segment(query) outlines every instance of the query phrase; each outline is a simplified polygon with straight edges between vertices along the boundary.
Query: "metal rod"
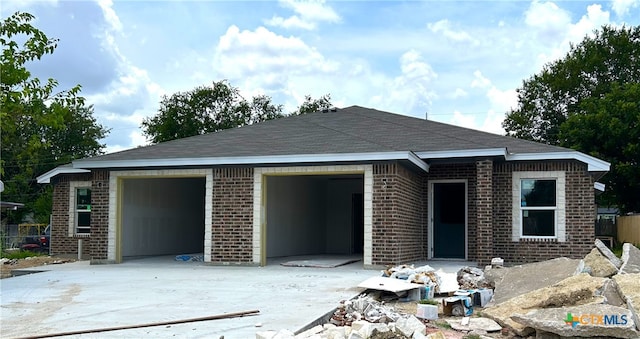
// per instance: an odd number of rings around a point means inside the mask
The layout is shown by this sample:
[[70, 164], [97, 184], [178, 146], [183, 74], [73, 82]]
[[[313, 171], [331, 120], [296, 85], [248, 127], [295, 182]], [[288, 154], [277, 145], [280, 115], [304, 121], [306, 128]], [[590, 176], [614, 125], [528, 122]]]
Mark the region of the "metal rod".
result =
[[46, 338], [75, 335], [113, 331], [131, 329], [169, 325], [195, 322], [233, 318], [259, 314], [259, 310], [252, 310], [243, 312], [229, 313], [203, 317], [186, 319], [161, 322], [132, 325], [121, 326], [106, 328], [92, 329], [75, 331], [58, 333], [37, 335], [17, 338], [15, 339], [33, 339]]

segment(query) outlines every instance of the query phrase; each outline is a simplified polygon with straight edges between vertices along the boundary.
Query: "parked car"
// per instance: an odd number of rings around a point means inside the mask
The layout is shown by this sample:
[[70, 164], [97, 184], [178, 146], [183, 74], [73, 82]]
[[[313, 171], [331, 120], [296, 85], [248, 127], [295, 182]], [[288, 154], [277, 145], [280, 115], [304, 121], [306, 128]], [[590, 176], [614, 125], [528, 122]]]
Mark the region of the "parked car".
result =
[[50, 244], [50, 225], [47, 225], [44, 231], [39, 235], [27, 236], [21, 246], [21, 249], [26, 250], [37, 252], [48, 252]]

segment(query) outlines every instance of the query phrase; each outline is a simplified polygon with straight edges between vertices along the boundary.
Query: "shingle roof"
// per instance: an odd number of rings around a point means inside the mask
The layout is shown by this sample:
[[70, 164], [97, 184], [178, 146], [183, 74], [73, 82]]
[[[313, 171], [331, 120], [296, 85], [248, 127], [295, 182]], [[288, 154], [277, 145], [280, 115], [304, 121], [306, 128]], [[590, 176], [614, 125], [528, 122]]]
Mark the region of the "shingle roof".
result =
[[319, 112], [298, 116], [292, 116], [228, 130], [166, 142], [76, 161], [75, 168], [85, 160], [104, 161], [184, 158], [195, 158], [319, 154], [360, 153], [402, 151], [425, 152], [498, 148], [506, 148], [509, 153], [543, 153], [572, 151], [567, 149], [498, 135], [422, 119], [356, 106], [325, 112]]

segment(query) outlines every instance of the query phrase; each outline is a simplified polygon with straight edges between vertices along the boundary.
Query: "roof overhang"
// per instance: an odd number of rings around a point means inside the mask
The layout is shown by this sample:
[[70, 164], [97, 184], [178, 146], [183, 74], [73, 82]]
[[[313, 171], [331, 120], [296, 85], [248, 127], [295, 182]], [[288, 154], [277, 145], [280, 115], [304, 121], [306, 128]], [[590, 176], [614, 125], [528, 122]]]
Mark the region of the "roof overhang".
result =
[[87, 159], [72, 162], [74, 169], [111, 168], [165, 167], [194, 166], [244, 165], [259, 165], [315, 163], [332, 162], [336, 163], [345, 162], [359, 162], [382, 161], [398, 160], [407, 161], [424, 172], [428, 172], [430, 166], [412, 151], [394, 151], [389, 152], [349, 153], [319, 154], [284, 155], [258, 156], [224, 157], [186, 158], [146, 159], [122, 160], [105, 160], [99, 161]]
[[598, 190], [596, 191], [604, 192], [606, 187], [606, 185], [602, 183], [598, 182], [595, 182], [594, 185], [594, 189]]
[[67, 174], [90, 173], [90, 170], [82, 168], [75, 168], [68, 165], [63, 165], [65, 166], [60, 166], [53, 169], [37, 177], [37, 183], [43, 184], [50, 183], [50, 179], [58, 175]]
[[503, 157], [507, 161], [533, 161], [556, 160], [577, 160], [588, 165], [588, 172], [608, 172], [610, 168], [610, 163], [577, 151], [554, 152], [534, 153], [509, 153], [507, 148], [488, 148], [486, 149], [450, 150], [446, 151], [426, 152], [416, 152], [416, 155], [427, 161], [431, 159], [469, 158], [480, 157]]
[[24, 204], [20, 203], [8, 202], [0, 201], [0, 208], [3, 210], [16, 210], [19, 208], [20, 208], [24, 207]]

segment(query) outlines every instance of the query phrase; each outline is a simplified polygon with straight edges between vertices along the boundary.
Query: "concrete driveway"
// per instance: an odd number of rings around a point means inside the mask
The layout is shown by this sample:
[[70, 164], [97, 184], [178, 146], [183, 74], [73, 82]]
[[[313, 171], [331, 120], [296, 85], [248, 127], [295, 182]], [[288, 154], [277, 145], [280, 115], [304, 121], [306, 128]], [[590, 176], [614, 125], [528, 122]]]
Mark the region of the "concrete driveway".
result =
[[[168, 338], [254, 338], [257, 331], [286, 329], [296, 331], [334, 308], [340, 301], [357, 295], [362, 289], [355, 287], [366, 278], [379, 275], [379, 271], [362, 269], [362, 261], [335, 268], [286, 267], [275, 264], [264, 267], [250, 267], [210, 266], [200, 262], [176, 262], [167, 256], [129, 261], [116, 265], [89, 265], [87, 261], [40, 267], [44, 272], [1, 280], [0, 334], [2, 338], [11, 338], [187, 319], [254, 310], [260, 310], [259, 315], [237, 318], [70, 336], [80, 338], [120, 338], [125, 337]], [[455, 271], [460, 266], [454, 264], [447, 271]]]

